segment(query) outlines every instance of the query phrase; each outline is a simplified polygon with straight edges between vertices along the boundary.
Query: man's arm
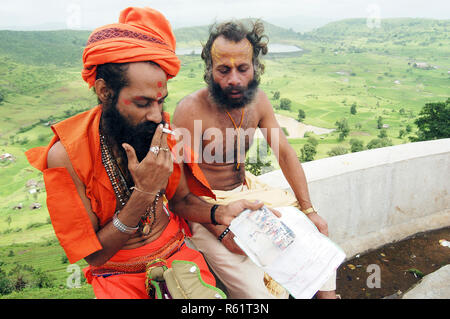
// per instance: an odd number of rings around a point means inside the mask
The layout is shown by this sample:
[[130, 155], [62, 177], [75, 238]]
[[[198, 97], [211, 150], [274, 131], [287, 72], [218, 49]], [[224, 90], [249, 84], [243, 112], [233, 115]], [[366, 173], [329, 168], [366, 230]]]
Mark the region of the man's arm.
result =
[[[48, 168], [59, 167], [65, 167], [68, 171], [76, 187], [77, 192], [81, 199], [101, 245], [102, 249], [93, 253], [84, 259], [91, 265], [96, 266], [102, 265], [106, 262], [127, 243], [130, 238], [135, 235], [121, 232], [113, 225], [112, 221], [100, 228], [95, 214], [92, 210], [90, 202], [85, 193], [85, 186], [77, 175], [71, 163], [67, 153], [63, 145], [58, 141], [49, 151], [47, 159], [48, 164]], [[173, 166], [172, 158], [168, 152], [160, 151], [157, 156], [151, 152], [139, 163], [134, 150], [130, 145], [124, 144], [128, 159], [128, 168], [132, 176], [136, 187], [148, 193], [156, 193], [165, 188], [168, 178], [172, 172]], [[130, 227], [135, 227], [148, 206], [154, 201], [155, 196], [143, 193], [144, 192], [134, 191], [127, 202], [118, 215], [119, 220], [124, 224]], [[157, 145], [167, 149], [167, 135], [162, 132], [162, 124], [156, 130], [152, 142], [152, 146]]]
[[[295, 151], [289, 143], [284, 133], [281, 129], [277, 121], [271, 104], [265, 93], [261, 89], [258, 93], [258, 111], [260, 114], [260, 120], [258, 125], [262, 130], [268, 143], [274, 152], [278, 160], [281, 169], [285, 177], [292, 189], [299, 203], [302, 210], [306, 210], [312, 206], [308, 189], [306, 177], [304, 171]], [[321, 233], [328, 235], [328, 227], [326, 221], [316, 213], [311, 213], [307, 215], [316, 226]]]
[[[102, 249], [84, 258], [90, 265], [97, 266], [104, 264], [107, 261], [118, 251], [122, 248], [125, 243], [130, 239], [130, 235], [121, 232], [116, 229], [111, 222], [100, 229], [97, 217], [93, 211], [90, 202], [85, 192], [85, 187], [74, 170], [64, 146], [59, 141], [49, 150], [48, 157], [48, 168], [61, 167], [65, 167], [71, 176], [81, 200], [91, 221], [100, 243], [102, 245]], [[120, 219], [123, 224], [132, 226], [137, 225], [139, 221], [141, 213], [137, 214], [135, 213], [144, 211], [152, 199], [137, 192], [133, 192], [129, 201], [120, 214]]]
[[[251, 202], [247, 200], [241, 200], [233, 202], [227, 205], [220, 205], [215, 212], [215, 219], [219, 225], [213, 225], [211, 222], [211, 209], [213, 205], [208, 203], [190, 192], [187, 183], [183, 169], [183, 164], [181, 164], [181, 175], [179, 184], [177, 188], [176, 192], [169, 202], [170, 209], [179, 216], [187, 220], [200, 223], [212, 233], [216, 238], [220, 235], [236, 216], [246, 209], [256, 210], [261, 208], [264, 204], [261, 202]], [[230, 232], [223, 238], [222, 242], [231, 252], [239, 254], [245, 254], [236, 244], [233, 240], [234, 235]]]

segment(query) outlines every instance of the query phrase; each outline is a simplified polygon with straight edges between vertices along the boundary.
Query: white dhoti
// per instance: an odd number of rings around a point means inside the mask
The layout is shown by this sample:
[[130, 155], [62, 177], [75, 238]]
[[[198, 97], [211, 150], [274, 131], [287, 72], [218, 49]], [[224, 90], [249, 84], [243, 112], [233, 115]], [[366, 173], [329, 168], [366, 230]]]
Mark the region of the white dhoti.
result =
[[[194, 244], [196, 249], [203, 253], [209, 265], [212, 270], [227, 289], [229, 298], [234, 299], [271, 299], [276, 298], [285, 299], [289, 296], [288, 292], [279, 285], [262, 270], [253, 263], [250, 258], [237, 254], [232, 253], [211, 233], [199, 223], [189, 222], [193, 236], [189, 240]], [[220, 205], [225, 205], [231, 202], [242, 199], [253, 201], [260, 200], [267, 206], [276, 209], [277, 207], [290, 206], [296, 207], [299, 211], [299, 213], [303, 214], [294, 195], [284, 190], [273, 188], [259, 181], [255, 176], [246, 171], [246, 184], [229, 191], [213, 190], [216, 196], [216, 200], [209, 197], [203, 197], [204, 201]], [[322, 291], [332, 291], [336, 289], [336, 273], [319, 289]], [[280, 208], [280, 213], [283, 213]]]

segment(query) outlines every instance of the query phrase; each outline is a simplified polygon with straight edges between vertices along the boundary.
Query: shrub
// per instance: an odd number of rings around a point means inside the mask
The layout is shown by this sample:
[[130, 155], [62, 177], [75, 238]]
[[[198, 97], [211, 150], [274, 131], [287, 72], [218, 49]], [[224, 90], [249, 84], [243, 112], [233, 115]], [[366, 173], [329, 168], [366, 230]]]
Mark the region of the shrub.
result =
[[327, 153], [330, 157], [335, 156], [346, 154], [348, 153], [348, 149], [344, 147], [339, 145], [339, 146], [334, 147], [328, 152]]
[[371, 140], [367, 145], [367, 149], [371, 149], [380, 148], [393, 145], [391, 140], [388, 138], [378, 138]]
[[354, 152], [358, 152], [364, 150], [364, 145], [363, 141], [356, 139], [351, 139], [349, 142], [351, 146], [351, 148], [350, 149], [352, 153]]

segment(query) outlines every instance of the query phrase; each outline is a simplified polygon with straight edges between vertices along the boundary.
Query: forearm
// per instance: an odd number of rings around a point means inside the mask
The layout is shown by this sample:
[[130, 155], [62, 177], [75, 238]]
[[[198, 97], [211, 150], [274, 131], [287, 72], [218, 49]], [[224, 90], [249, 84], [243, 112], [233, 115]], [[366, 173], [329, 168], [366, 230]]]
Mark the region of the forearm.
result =
[[[112, 220], [99, 230], [97, 232], [98, 239], [102, 246], [102, 249], [86, 257], [85, 259], [90, 265], [95, 266], [103, 265], [105, 263], [121, 249], [133, 235], [119, 231], [113, 224]], [[133, 192], [127, 203], [119, 213], [118, 217], [121, 223], [130, 227], [136, 227], [138, 224], [141, 217], [144, 213], [146, 209], [153, 201], [155, 197], [150, 195], [143, 194], [139, 192]]]
[[[182, 218], [186, 220], [203, 224], [211, 224], [211, 209], [213, 204], [208, 203], [200, 198], [191, 193], [189, 193], [182, 198], [178, 200], [173, 200], [169, 201], [169, 206], [172, 212], [173, 212]], [[216, 209], [216, 214], [218, 212]], [[217, 209], [220, 210], [220, 208]]]
[[279, 164], [282, 171], [285, 177], [292, 189], [299, 203], [302, 210], [312, 207], [306, 177], [304, 171], [300, 162], [298, 159], [296, 154], [292, 147], [287, 147], [285, 151], [280, 154]]

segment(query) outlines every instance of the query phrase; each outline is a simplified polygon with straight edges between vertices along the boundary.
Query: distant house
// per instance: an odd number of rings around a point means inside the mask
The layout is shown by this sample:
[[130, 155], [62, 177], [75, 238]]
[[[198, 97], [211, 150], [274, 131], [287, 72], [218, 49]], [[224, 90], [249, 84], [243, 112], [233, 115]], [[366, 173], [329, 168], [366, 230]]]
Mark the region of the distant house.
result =
[[422, 69], [428, 70], [434, 68], [427, 63], [425, 62], [415, 62], [417, 63], [413, 63], [413, 67], [417, 68]]
[[389, 125], [387, 124], [383, 124], [382, 127], [383, 128], [387, 129], [388, 127], [389, 129]]
[[9, 160], [10, 161], [12, 162], [15, 161], [15, 157], [11, 154], [9, 153], [5, 153], [0, 155], [0, 160], [5, 161]]

